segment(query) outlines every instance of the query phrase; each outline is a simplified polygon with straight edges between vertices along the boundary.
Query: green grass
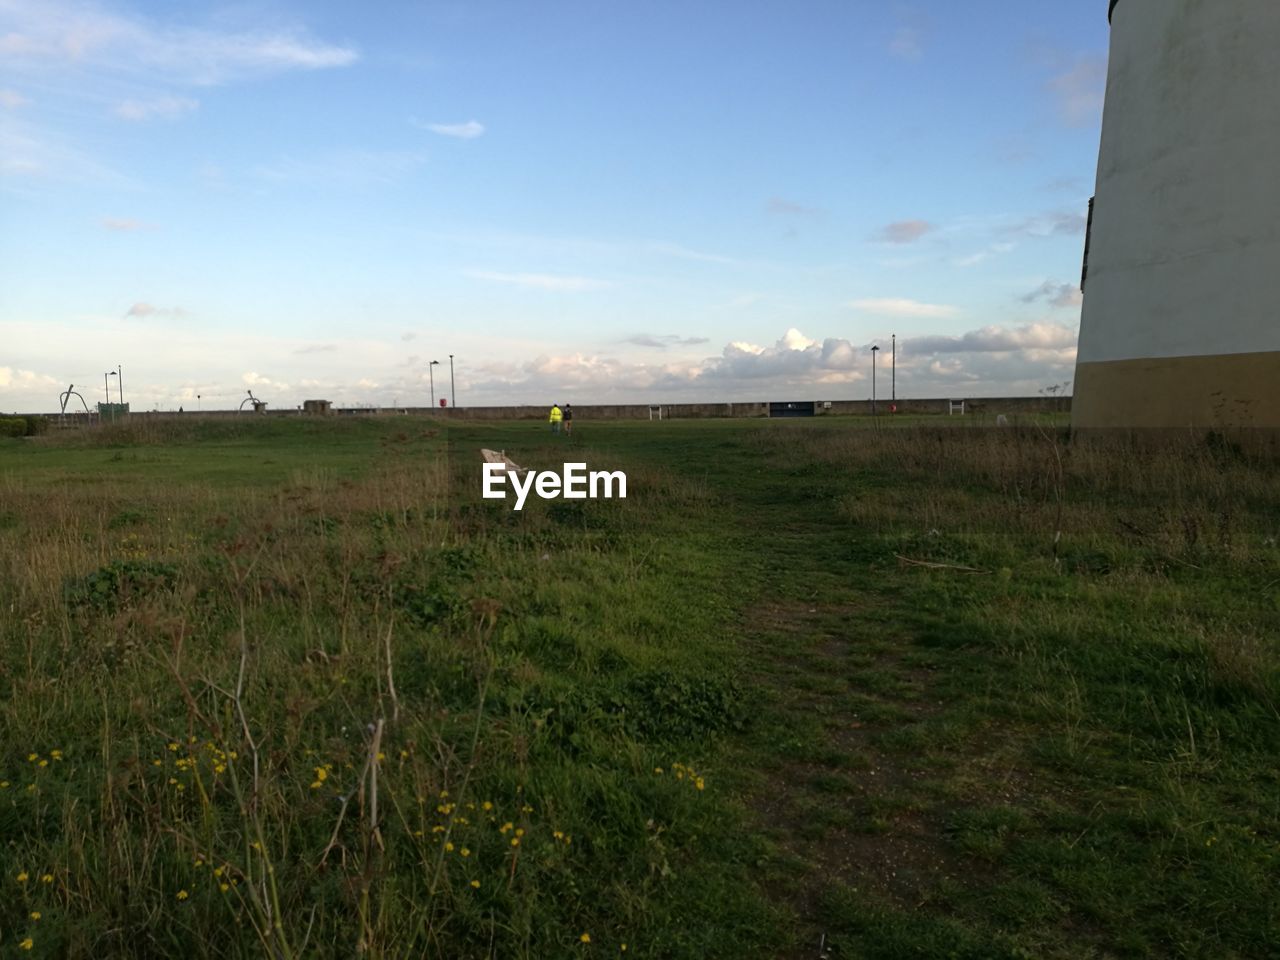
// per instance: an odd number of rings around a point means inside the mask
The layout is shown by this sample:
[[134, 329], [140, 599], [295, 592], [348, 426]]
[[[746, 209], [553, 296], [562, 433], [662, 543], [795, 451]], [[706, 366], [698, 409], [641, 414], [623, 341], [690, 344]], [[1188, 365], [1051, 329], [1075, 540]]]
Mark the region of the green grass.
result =
[[[1280, 552], [1275, 450], [1182, 440], [1163, 448], [1068, 445], [1054, 419], [1001, 430], [919, 421], [579, 423], [571, 440], [532, 423], [442, 425], [433, 419], [254, 420], [132, 426], [0, 443], [0, 954], [31, 938], [31, 956], [604, 957], [766, 957], [864, 957], [1269, 957], [1280, 942]], [[479, 447], [504, 448], [524, 466], [551, 467], [571, 458], [629, 473], [626, 501], [530, 502], [520, 514], [479, 497]]]

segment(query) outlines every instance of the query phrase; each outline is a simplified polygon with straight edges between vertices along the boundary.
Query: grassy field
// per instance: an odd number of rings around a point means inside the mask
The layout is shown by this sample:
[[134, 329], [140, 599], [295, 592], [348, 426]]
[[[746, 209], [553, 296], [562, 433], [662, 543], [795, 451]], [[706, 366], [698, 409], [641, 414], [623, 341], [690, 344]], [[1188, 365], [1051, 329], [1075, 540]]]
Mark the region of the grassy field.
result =
[[[430, 419], [258, 420], [153, 423], [0, 442], [0, 956], [84, 957], [793, 958], [1267, 958], [1280, 950], [1280, 453], [1212, 438], [1171, 441], [1158, 449], [1072, 444], [1054, 422], [1001, 428], [846, 420], [581, 423], [571, 441], [533, 423], [443, 425]], [[503, 448], [525, 466], [552, 468], [571, 458], [629, 474], [627, 500], [530, 502], [521, 513], [480, 497], [479, 447]]]

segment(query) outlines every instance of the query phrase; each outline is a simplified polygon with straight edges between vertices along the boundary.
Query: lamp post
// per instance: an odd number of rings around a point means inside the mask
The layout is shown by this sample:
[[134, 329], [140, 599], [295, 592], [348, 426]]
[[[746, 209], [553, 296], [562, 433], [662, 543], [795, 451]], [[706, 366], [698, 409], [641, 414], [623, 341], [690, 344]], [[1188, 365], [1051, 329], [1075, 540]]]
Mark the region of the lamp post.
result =
[[429, 371], [431, 397], [430, 407], [434, 410], [435, 406], [434, 387], [434, 374], [433, 367], [439, 364], [439, 361], [431, 360], [428, 365]]
[[893, 334], [891, 345], [891, 402], [896, 406], [896, 334]]
[[117, 372], [118, 380], [118, 389], [121, 407], [123, 407], [122, 371], [122, 367], [118, 364]]
[[451, 406], [456, 407], [456, 391], [454, 377], [454, 371], [453, 356], [455, 355], [449, 354], [450, 365], [451, 387]]
[[879, 349], [878, 345], [874, 345], [871, 349], [873, 363], [872, 378], [872, 415], [877, 416], [876, 397], [876, 363], [877, 353]]

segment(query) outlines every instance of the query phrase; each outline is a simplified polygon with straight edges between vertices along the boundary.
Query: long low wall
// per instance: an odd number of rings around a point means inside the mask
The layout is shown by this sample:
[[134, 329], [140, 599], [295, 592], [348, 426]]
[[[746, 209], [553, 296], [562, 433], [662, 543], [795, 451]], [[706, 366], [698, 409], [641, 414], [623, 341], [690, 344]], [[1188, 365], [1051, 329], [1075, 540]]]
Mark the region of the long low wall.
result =
[[[770, 416], [771, 402], [727, 402], [722, 403], [624, 404], [586, 404], [574, 406], [575, 418], [585, 420], [658, 419], [743, 418], [766, 418]], [[412, 415], [471, 420], [544, 420], [548, 414], [548, 406], [510, 406], [435, 408], [427, 407], [333, 408], [328, 416]], [[1071, 411], [1071, 397], [1007, 397], [1003, 398], [965, 398], [963, 407], [967, 415], [1023, 414]], [[949, 415], [953, 401], [947, 398], [899, 399], [895, 402], [879, 400], [875, 409], [881, 414]], [[872, 415], [872, 401], [820, 401], [791, 401], [806, 406], [813, 402], [815, 415]], [[131, 417], [174, 416], [229, 417], [253, 417], [253, 412], [229, 410], [195, 411], [134, 411]], [[272, 409], [268, 407], [260, 416], [301, 416], [299, 409]], [[84, 422], [86, 415], [82, 412], [77, 415], [68, 414], [66, 419]], [[45, 415], [57, 418], [57, 413]]]

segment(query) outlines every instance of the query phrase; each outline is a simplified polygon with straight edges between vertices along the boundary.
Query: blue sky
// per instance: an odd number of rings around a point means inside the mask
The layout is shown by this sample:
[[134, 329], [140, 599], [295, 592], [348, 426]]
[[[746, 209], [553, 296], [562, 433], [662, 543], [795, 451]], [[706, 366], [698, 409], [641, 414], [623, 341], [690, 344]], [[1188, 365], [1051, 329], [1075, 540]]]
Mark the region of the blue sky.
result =
[[0, 409], [49, 410], [70, 381], [100, 397], [102, 372], [121, 364], [135, 409], [237, 405], [247, 389], [285, 408], [317, 396], [348, 404], [427, 403], [426, 361], [455, 354], [459, 404], [868, 396], [871, 346], [898, 334], [900, 393], [918, 396], [1030, 393], [1072, 378], [1084, 215], [1096, 165], [1107, 43], [1106, 5], [1048, 0], [763, 3], [463, 2], [185, 4], [0, 0]]

